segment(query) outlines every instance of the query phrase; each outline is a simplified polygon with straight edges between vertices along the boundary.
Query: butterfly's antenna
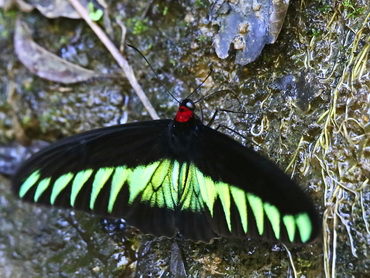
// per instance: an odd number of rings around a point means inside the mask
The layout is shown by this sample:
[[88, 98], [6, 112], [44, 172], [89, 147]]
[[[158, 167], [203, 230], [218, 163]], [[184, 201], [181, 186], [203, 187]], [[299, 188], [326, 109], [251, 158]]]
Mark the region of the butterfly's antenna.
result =
[[[140, 54], [146, 62], [155, 75], [160, 82], [161, 80], [158, 75], [147, 59], [141, 51], [134, 46], [129, 44], [126, 45], [132, 48]], [[166, 91], [176, 102], [180, 103], [180, 102], [168, 89], [165, 85], [161, 82], [161, 85]]]
[[[206, 78], [202, 81], [200, 85], [189, 94], [185, 99], [189, 99], [195, 92], [201, 88], [206, 81], [211, 75], [213, 71], [213, 69], [211, 68], [209, 73]], [[194, 103], [196, 103], [195, 101]]]

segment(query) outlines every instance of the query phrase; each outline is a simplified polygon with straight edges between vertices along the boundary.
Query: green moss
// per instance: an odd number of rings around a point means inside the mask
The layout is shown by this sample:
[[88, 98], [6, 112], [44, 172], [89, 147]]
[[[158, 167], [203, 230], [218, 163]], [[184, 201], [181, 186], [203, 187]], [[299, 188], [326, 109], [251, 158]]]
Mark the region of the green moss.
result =
[[131, 29], [132, 29], [133, 34], [138, 35], [144, 33], [149, 30], [148, 21], [150, 21], [146, 18], [143, 19], [136, 17], [132, 18], [127, 20], [127, 26]]
[[331, 6], [327, 4], [323, 4], [322, 6], [318, 8], [319, 10], [320, 11], [325, 14], [329, 13], [332, 9], [332, 6]]
[[355, 18], [362, 15], [364, 11], [365, 10], [361, 7], [356, 7], [356, 5], [352, 2], [354, 1], [348, 0], [344, 0], [342, 6], [343, 4], [344, 8], [347, 12], [347, 17], [351, 18]]
[[195, 3], [194, 3], [197, 8], [202, 8], [206, 7], [206, 1], [200, 0], [195, 0]]

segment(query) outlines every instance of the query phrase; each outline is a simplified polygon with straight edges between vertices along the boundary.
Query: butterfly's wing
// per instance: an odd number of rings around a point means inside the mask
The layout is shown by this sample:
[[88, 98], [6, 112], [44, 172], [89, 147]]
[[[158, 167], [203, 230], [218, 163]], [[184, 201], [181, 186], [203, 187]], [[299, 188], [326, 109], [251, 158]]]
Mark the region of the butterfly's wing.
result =
[[178, 223], [180, 232], [185, 233], [185, 237], [191, 236], [192, 231], [185, 227], [187, 221], [183, 221], [180, 217], [189, 218], [189, 212], [199, 212], [199, 215], [208, 215], [208, 227], [213, 230], [216, 235], [227, 237], [258, 237], [273, 241], [305, 243], [315, 239], [320, 229], [317, 213], [311, 201], [295, 183], [274, 164], [254, 151], [244, 147], [229, 137], [210, 128], [203, 126], [202, 134], [199, 138], [197, 154], [189, 167], [189, 184], [192, 194], [191, 198], [198, 198], [197, 202], [193, 201], [193, 205], [185, 196], [179, 205], [182, 209], [183, 213], [179, 215]]
[[15, 193], [21, 198], [28, 201], [84, 210], [112, 217], [125, 218], [128, 223], [147, 233], [159, 236], [173, 236], [178, 232], [186, 238], [195, 240], [208, 241], [218, 236], [236, 237], [257, 236], [285, 242], [306, 242], [314, 238], [318, 231], [316, 212], [310, 201], [294, 183], [272, 163], [228, 137], [200, 124], [179, 133], [174, 132], [171, 120], [159, 120], [98, 129], [67, 138], [51, 145], [33, 156], [22, 165], [14, 176], [12, 182]]
[[63, 139], [51, 145], [37, 153], [20, 166], [12, 180], [14, 192], [23, 200], [62, 207], [69, 207], [86, 211], [91, 211], [98, 214], [113, 217], [125, 218], [128, 223], [139, 228], [144, 232], [160, 236], [173, 236], [177, 233], [174, 217], [174, 209], [168, 208], [161, 205], [155, 205], [150, 196], [144, 202], [140, 199], [142, 194], [152, 193], [154, 199], [158, 199], [160, 194], [153, 193], [156, 190], [160, 192], [165, 179], [159, 181], [157, 173], [158, 163], [166, 153], [166, 141], [170, 120], [153, 121], [129, 124], [97, 129]]

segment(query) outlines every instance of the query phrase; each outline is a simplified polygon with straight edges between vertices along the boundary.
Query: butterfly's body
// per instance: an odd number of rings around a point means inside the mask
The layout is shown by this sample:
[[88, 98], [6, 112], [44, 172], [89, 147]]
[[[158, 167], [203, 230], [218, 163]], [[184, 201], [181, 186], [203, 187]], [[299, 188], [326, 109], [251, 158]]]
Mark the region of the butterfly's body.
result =
[[14, 190], [18, 196], [29, 201], [91, 211], [105, 216], [122, 218], [145, 233], [171, 237], [178, 233], [185, 238], [207, 242], [219, 236], [243, 238], [249, 236], [256, 236], [270, 240], [288, 242], [307, 242], [315, 238], [319, 230], [316, 212], [310, 201], [294, 182], [271, 162], [227, 136], [204, 125], [193, 113], [195, 107], [192, 101], [184, 99], [174, 120], [160, 120], [128, 124], [94, 130], [64, 139], [39, 152], [22, 165], [13, 179]]

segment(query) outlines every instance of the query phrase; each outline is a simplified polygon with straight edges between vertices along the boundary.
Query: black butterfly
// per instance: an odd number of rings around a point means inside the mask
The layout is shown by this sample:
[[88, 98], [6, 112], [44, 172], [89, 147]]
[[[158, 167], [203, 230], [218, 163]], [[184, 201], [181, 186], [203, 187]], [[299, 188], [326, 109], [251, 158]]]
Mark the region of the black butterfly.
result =
[[174, 120], [159, 120], [127, 124], [97, 129], [63, 139], [35, 154], [19, 168], [12, 181], [15, 192], [22, 200], [89, 211], [109, 217], [124, 218], [129, 224], [138, 228], [143, 232], [159, 236], [173, 237], [178, 233], [186, 239], [208, 242], [215, 237], [232, 237], [236, 238], [259, 237], [273, 241], [305, 243], [315, 239], [320, 229], [317, 213], [311, 201], [294, 182], [271, 162], [254, 151], [243, 146], [229, 137], [205, 125], [194, 115], [195, 103], [188, 98], [181, 102]]

